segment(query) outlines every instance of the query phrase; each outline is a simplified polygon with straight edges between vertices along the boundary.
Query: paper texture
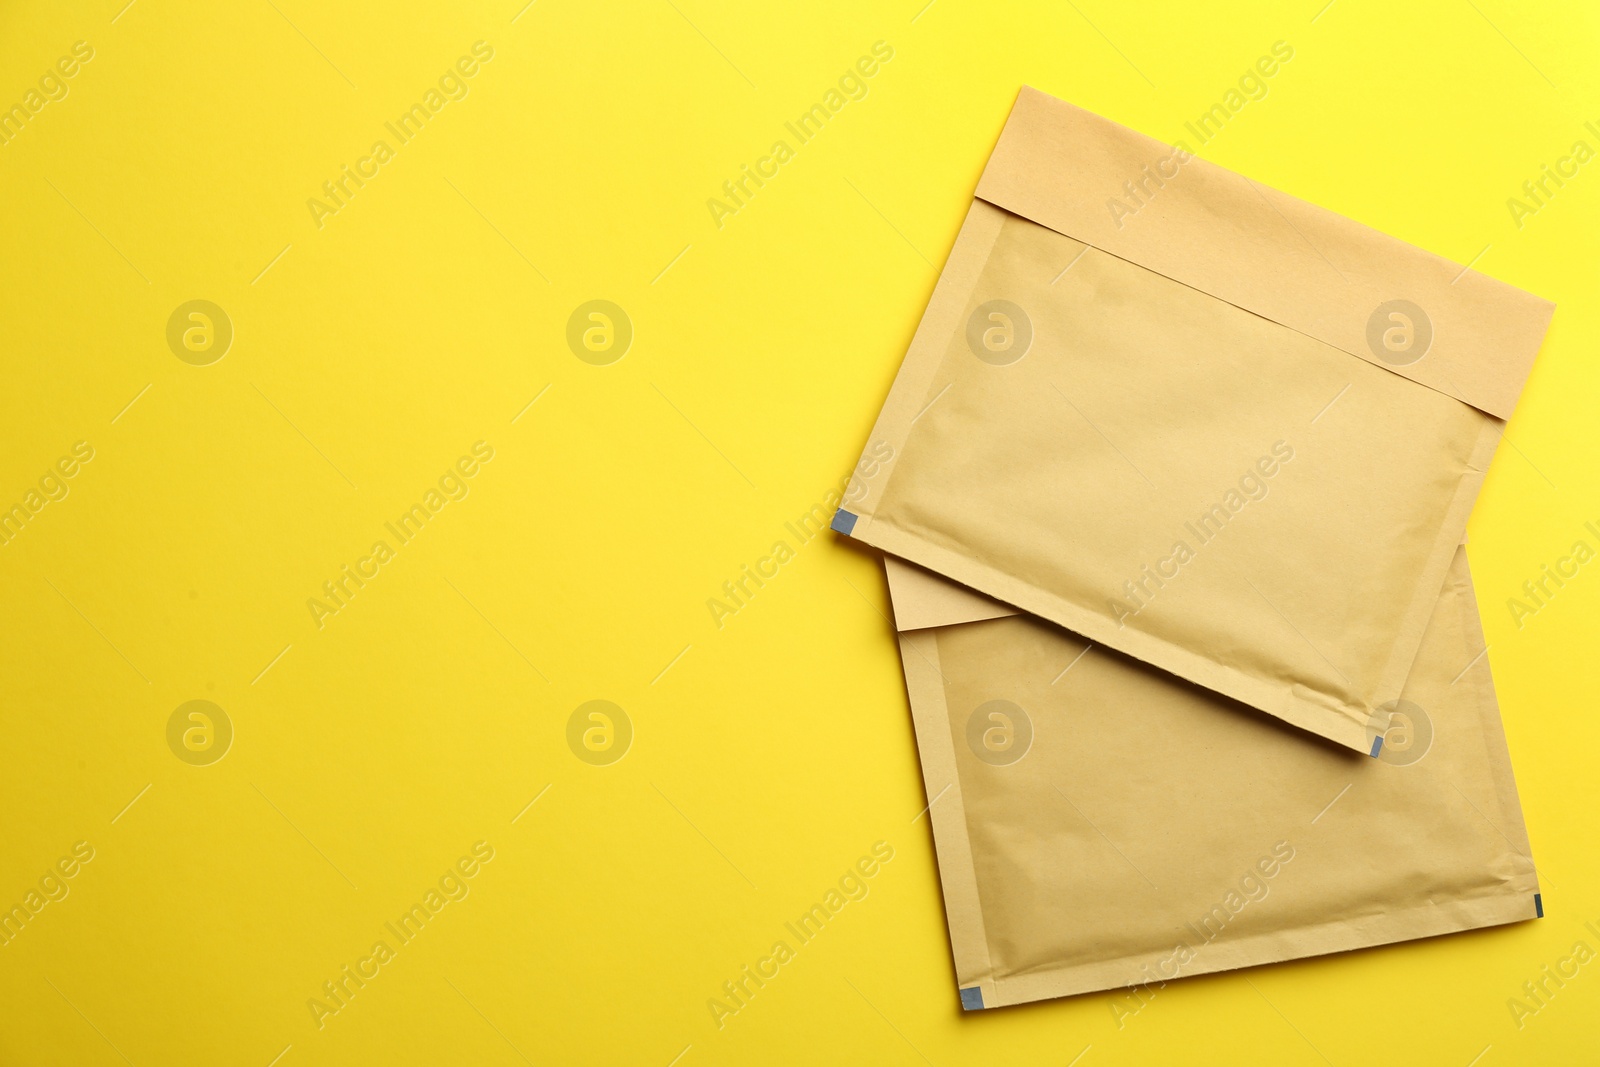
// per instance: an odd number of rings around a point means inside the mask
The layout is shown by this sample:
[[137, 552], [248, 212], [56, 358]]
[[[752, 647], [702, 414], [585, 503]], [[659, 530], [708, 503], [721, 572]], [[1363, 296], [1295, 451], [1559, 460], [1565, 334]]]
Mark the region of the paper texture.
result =
[[[1495, 445], [1550, 318], [1550, 304], [1193, 157], [1158, 187], [1141, 174], [1174, 150], [1030, 89], [1018, 101], [868, 445], [896, 457], [836, 528], [981, 592], [1358, 751], [1371, 710], [1399, 696]], [[1126, 181], [1143, 180], [1148, 196], [1132, 216], [1107, 210]]]
[[[1463, 548], [1457, 550], [1399, 703], [1371, 725], [1386, 736], [1376, 760], [1307, 737], [1231, 701], [1023, 614], [901, 632], [900, 642], [932, 821], [958, 980], [964, 1005], [991, 1007], [1083, 992], [1134, 987], [1118, 1011], [1132, 1014], [1168, 979], [1407, 940], [1536, 917], [1538, 887], [1501, 726]], [[932, 601], [935, 576], [891, 563], [892, 599]], [[949, 599], [948, 620], [1005, 608]]]

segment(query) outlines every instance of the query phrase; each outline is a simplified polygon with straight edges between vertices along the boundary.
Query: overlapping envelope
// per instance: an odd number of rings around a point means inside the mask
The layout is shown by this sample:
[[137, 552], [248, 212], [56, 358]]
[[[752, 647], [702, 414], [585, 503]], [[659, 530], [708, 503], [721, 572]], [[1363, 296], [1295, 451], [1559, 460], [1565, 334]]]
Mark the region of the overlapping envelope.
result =
[[[1364, 750], [1370, 713], [1399, 696], [1488, 464], [1551, 317], [1550, 303], [1273, 190], [1027, 88], [1015, 105], [868, 445], [895, 455], [854, 506], [836, 516], [836, 529], [1138, 659], [1354, 749]], [[1114, 209], [1132, 189], [1145, 191], [1136, 214]]]
[[1551, 304], [1027, 88], [1020, 95], [866, 449], [880, 471], [834, 519], [835, 530], [885, 550], [963, 1004], [972, 1009], [1120, 986], [1146, 990], [1177, 977], [1515, 921], [1542, 913], [1461, 542], [1476, 492], [1550, 320]]
[[1401, 697], [1384, 718], [1385, 744], [1377, 759], [1346, 752], [1122, 654], [1096, 646], [1047, 622], [980, 601], [932, 576], [890, 560], [890, 584], [934, 834], [961, 1001], [966, 1008], [987, 1008], [1095, 990], [1133, 988], [1118, 1016], [1133, 1012], [1171, 979], [1535, 918], [1543, 909], [1498, 712], [1464, 550], [1458, 548]]

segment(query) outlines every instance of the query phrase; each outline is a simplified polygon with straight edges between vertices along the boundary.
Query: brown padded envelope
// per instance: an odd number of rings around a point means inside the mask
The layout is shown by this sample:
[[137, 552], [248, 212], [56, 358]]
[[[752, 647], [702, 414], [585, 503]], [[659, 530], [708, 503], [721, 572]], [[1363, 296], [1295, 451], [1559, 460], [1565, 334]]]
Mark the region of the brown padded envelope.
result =
[[[895, 457], [839, 521], [854, 537], [1349, 748], [1364, 750], [1367, 717], [1400, 693], [1509, 410], [1549, 320], [1549, 303], [1195, 158], [1118, 229], [1103, 204], [1125, 177], [1171, 148], [1029, 89], [1013, 112], [868, 445]], [[1435, 337], [1424, 357], [1393, 367], [1364, 347], [1367, 318], [1379, 301], [1401, 295], [1427, 302]], [[1020, 360], [995, 366], [972, 352], [968, 326], [992, 300], [1014, 301], [1030, 320], [1032, 344]]]
[[[1302, 735], [1233, 702], [1082, 639], [1001, 605], [941, 594], [939, 578], [890, 559], [891, 592], [901, 628], [900, 641], [935, 838], [959, 987], [988, 1007], [1136, 985], [1123, 1010], [1173, 978], [1390, 943], [1536, 917], [1538, 887], [1501, 725], [1463, 548], [1454, 558], [1404, 694], [1407, 734], [1392, 729], [1390, 757], [1372, 760]], [[1032, 744], [1016, 762], [992, 766], [968, 741], [968, 717], [992, 700], [1012, 701], [1032, 723]]]

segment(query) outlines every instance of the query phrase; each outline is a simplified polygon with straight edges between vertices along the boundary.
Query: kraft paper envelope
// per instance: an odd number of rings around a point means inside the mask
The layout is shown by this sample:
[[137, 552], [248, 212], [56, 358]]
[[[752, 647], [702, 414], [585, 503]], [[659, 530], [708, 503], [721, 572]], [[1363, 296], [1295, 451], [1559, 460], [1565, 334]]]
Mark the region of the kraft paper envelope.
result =
[[1457, 550], [1400, 700], [1368, 728], [1384, 740], [1373, 760], [1300, 734], [1231, 700], [962, 590], [928, 573], [889, 559], [890, 582], [963, 1007], [984, 1008], [1099, 990], [1133, 988], [1112, 1005], [1123, 1021], [1173, 978], [1300, 958], [1534, 918], [1542, 909], [1463, 550]]
[[1017, 100], [867, 447], [894, 457], [861, 498], [835, 515], [835, 529], [1350, 748], [1363, 748], [1369, 711], [1399, 695], [1491, 456], [1549, 323], [1551, 304], [1027, 88]]

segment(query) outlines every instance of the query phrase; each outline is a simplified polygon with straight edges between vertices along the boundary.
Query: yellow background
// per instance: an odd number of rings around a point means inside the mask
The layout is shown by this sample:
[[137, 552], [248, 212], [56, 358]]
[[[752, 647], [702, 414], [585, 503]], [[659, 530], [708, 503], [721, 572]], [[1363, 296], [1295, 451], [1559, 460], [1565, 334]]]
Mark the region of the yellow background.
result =
[[[1596, 925], [1594, 644], [1600, 630], [1600, 563], [1517, 629], [1504, 603], [1600, 518], [1594, 429], [1599, 162], [1518, 228], [1505, 202], [1600, 120], [1600, 14], [1584, 3], [1235, 3], [815, 3], [782, 8], [705, 0], [367, 5], [109, 1], [5, 6], [0, 21], [0, 105], [16, 102], [80, 39], [95, 55], [1, 152], [1, 504], [8, 508], [81, 439], [96, 455], [0, 554], [3, 593], [0, 902], [8, 908], [81, 839], [96, 855], [0, 954], [0, 1063], [15, 1064], [673, 1063], [934, 1062], [1560, 1063], [1592, 1056], [1600, 1007], [1600, 963], [1592, 963], [1519, 1031], [1505, 1002]], [[1028, 83], [1170, 142], [1280, 39], [1296, 53], [1201, 155], [1556, 301], [1556, 319], [1472, 519], [1470, 554], [1547, 913], [1543, 922], [1174, 984], [1119, 1031], [1106, 994], [964, 1017], [959, 1012], [921, 785], [879, 564], [830, 534], [800, 546], [784, 529], [838, 485], [857, 457], [1019, 85]], [[870, 886], [720, 1031], [706, 1004], [878, 840], [896, 851]], [[339, 614], [316, 626], [306, 604], [479, 439], [495, 457]], [[496, 850], [469, 887], [319, 1030], [307, 1004], [480, 839]], [[880, 39], [895, 53], [841, 113], [719, 230], [705, 204]], [[320, 230], [305, 205], [480, 39], [495, 57]], [[566, 347], [567, 316], [593, 298], [626, 308], [636, 335], [621, 362], [592, 367]], [[567, 717], [588, 699], [614, 700], [636, 730], [621, 762], [590, 767], [566, 746]], [[192, 298], [225, 308], [236, 336], [221, 362], [191, 367], [167, 348], [167, 317]], [[222, 706], [236, 734], [221, 762], [190, 767], [167, 748], [168, 716], [194, 698]], [[705, 602], [783, 538], [799, 551], [720, 629]]]

